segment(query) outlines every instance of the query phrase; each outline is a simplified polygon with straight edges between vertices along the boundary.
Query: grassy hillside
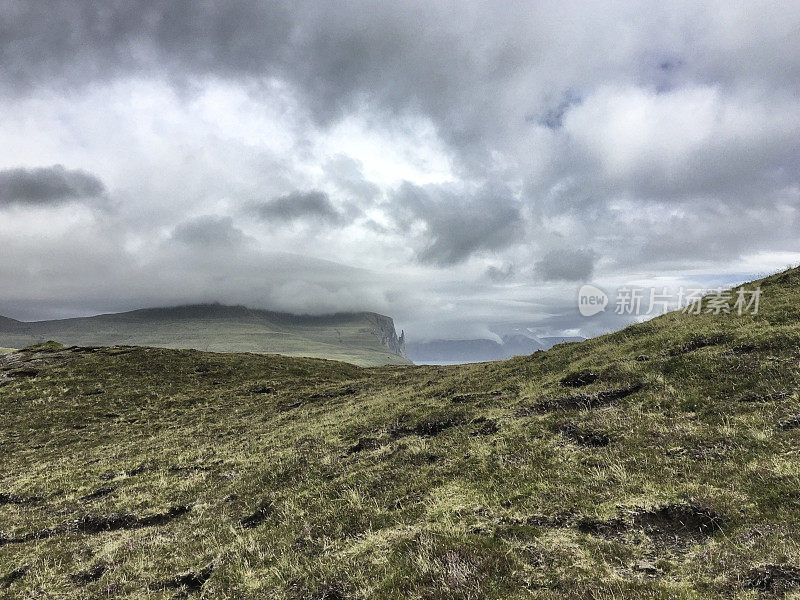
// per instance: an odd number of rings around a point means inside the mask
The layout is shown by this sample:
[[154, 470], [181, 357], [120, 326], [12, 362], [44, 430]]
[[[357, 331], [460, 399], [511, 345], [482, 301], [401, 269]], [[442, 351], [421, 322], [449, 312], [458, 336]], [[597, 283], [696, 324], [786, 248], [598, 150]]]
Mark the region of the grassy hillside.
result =
[[244, 307], [213, 305], [196, 305], [170, 308], [139, 310], [125, 313], [101, 315], [93, 317], [26, 323], [0, 317], [0, 346], [20, 348], [48, 340], [55, 340], [68, 345], [134, 345], [202, 350], [217, 352], [234, 352], [277, 353], [292, 356], [302, 356], [344, 361], [365, 366], [392, 364], [409, 364], [407, 360], [381, 342], [383, 337], [396, 337], [391, 319], [375, 313], [346, 313], [323, 316], [304, 316], [249, 309]]
[[0, 598], [137, 598], [418, 599], [678, 599], [800, 597], [800, 407], [797, 390], [800, 367], [800, 272], [793, 270], [767, 279], [758, 316], [670, 314], [610, 335], [503, 362], [449, 367], [359, 367], [339, 362], [271, 356], [139, 348], [66, 348], [48, 344], [1, 357], [0, 495]]

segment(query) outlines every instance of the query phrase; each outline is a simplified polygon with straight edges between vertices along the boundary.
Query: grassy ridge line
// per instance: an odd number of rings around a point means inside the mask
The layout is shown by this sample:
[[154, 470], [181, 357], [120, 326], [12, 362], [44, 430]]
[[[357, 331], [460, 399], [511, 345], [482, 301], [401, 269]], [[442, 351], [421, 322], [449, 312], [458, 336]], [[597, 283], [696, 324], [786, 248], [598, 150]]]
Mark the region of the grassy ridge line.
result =
[[195, 307], [181, 307], [174, 309], [151, 309], [94, 317], [25, 323], [0, 321], [0, 343], [8, 346], [24, 347], [50, 338], [69, 345], [109, 345], [120, 344], [191, 349], [219, 352], [238, 351], [281, 354], [341, 360], [364, 366], [391, 364], [409, 364], [407, 360], [383, 346], [375, 333], [378, 319], [389, 319], [369, 313], [357, 313], [315, 317], [307, 317], [262, 311], [253, 311], [240, 307], [209, 306], [202, 305]]
[[207, 598], [463, 598], [629, 598], [668, 599], [745, 598], [796, 593], [800, 582], [800, 402], [800, 273], [796, 269], [764, 280], [760, 315], [667, 315], [603, 337], [503, 362], [449, 367], [362, 368], [334, 361], [140, 348], [67, 349], [52, 345], [8, 355], [0, 367], [3, 419], [0, 423], [0, 490], [9, 500], [0, 509], [0, 572], [5, 598], [170, 597], [180, 590]]

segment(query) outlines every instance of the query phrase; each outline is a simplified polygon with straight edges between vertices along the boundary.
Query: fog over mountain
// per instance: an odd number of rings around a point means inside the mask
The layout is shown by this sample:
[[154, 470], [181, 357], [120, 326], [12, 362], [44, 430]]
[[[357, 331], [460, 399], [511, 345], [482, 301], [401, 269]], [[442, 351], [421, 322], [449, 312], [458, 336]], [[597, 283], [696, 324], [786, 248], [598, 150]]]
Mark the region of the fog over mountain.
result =
[[796, 2], [446, 2], [100, 2], [68, 0], [48, 4], [9, 0], [0, 4], [0, 248], [0, 314], [22, 320], [70, 317], [148, 307], [214, 302], [298, 313], [373, 311], [392, 316], [411, 343], [450, 338], [497, 340], [496, 330], [521, 322], [538, 336], [589, 336], [620, 327], [633, 317], [609, 310], [588, 319], [577, 314], [576, 290], [588, 281], [610, 291], [624, 285], [712, 287], [746, 280], [800, 261], [797, 237], [800, 219], [800, 7]]

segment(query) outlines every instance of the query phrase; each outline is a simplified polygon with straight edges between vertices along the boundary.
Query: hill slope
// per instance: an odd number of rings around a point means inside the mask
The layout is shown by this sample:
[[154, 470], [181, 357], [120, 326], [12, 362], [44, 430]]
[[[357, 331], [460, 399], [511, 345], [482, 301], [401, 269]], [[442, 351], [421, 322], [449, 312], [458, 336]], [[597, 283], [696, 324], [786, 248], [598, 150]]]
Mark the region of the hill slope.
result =
[[483, 339], [450, 340], [442, 339], [425, 342], [413, 342], [406, 345], [408, 357], [417, 364], [459, 364], [473, 362], [486, 362], [506, 359], [518, 356], [531, 354], [539, 350], [546, 350], [557, 344], [585, 340], [581, 337], [549, 337], [535, 338], [517, 334], [518, 335], [503, 335], [500, 343], [493, 340]]
[[375, 313], [345, 313], [321, 316], [297, 315], [213, 304], [149, 309], [90, 317], [26, 323], [0, 317], [0, 346], [20, 348], [48, 340], [55, 340], [68, 345], [111, 345], [120, 344], [202, 350], [218, 352], [244, 352], [273, 353], [340, 360], [362, 365], [408, 364], [403, 345], [398, 339], [391, 318]]
[[0, 495], [0, 595], [5, 598], [172, 598], [176, 593], [208, 598], [379, 599], [689, 599], [778, 597], [800, 591], [800, 425], [800, 272], [793, 270], [764, 280], [761, 312], [756, 316], [670, 314], [610, 335], [499, 363], [439, 367], [369, 368], [310, 359], [143, 348], [67, 349], [50, 344], [1, 357]]

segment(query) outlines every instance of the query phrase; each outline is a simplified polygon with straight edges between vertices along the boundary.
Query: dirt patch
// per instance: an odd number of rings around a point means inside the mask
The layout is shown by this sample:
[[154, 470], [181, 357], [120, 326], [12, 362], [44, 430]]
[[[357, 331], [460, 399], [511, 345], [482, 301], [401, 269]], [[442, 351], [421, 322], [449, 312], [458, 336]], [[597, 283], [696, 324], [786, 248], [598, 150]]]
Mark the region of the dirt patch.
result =
[[274, 388], [266, 385], [260, 384], [261, 385], [256, 385], [250, 389], [250, 392], [254, 394], [270, 394], [274, 392]]
[[767, 564], [750, 570], [744, 577], [744, 585], [746, 588], [779, 595], [783, 595], [800, 585], [800, 569], [794, 566], [788, 565], [783, 565]]
[[324, 584], [317, 589], [311, 596], [311, 600], [345, 600], [346, 596], [345, 597], [344, 587], [337, 583], [331, 584]]
[[171, 507], [167, 512], [141, 517], [128, 513], [117, 513], [105, 516], [87, 515], [74, 522], [73, 529], [80, 533], [93, 534], [124, 529], [132, 529], [155, 526], [162, 526], [192, 510], [190, 505]]
[[586, 447], [604, 447], [610, 444], [610, 439], [606, 434], [602, 432], [581, 427], [572, 422], [568, 422], [555, 428], [555, 432], [560, 434], [575, 444]]
[[106, 571], [107, 569], [107, 565], [103, 563], [98, 563], [89, 568], [89, 569], [70, 574], [70, 578], [75, 584], [84, 585], [99, 580]]
[[567, 519], [567, 523], [554, 523], [555, 526], [574, 527], [580, 532], [607, 539], [615, 539], [634, 529], [639, 529], [652, 541], [657, 548], [668, 551], [681, 551], [696, 543], [705, 543], [724, 526], [724, 519], [712, 510], [689, 503], [676, 503], [659, 506], [651, 509], [638, 508], [616, 517], [605, 520], [584, 516], [577, 519]]
[[641, 509], [634, 512], [632, 521], [635, 526], [642, 528], [647, 535], [657, 544], [669, 547], [680, 548], [696, 543], [703, 543], [716, 533], [722, 530], [725, 524], [724, 519], [718, 514], [712, 510], [692, 503], [677, 503], [664, 505], [647, 510]]
[[125, 475], [130, 476], [136, 476], [141, 474], [149, 470], [151, 466], [147, 462], [143, 462], [135, 468], [124, 471]]
[[583, 370], [576, 372], [570, 373], [559, 381], [562, 386], [569, 387], [581, 387], [592, 383], [597, 380], [599, 375], [595, 372], [590, 370]]
[[324, 582], [315, 587], [309, 585], [308, 583], [301, 580], [289, 581], [287, 588], [287, 598], [290, 600], [344, 600], [347, 598], [346, 591], [346, 586], [337, 581], [329, 582]]
[[272, 502], [266, 501], [261, 504], [257, 510], [251, 514], [240, 519], [239, 524], [242, 528], [254, 528], [260, 525], [265, 521], [273, 514], [275, 513], [275, 508]]
[[792, 396], [791, 392], [759, 393], [761, 392], [747, 392], [739, 397], [736, 401], [747, 403], [763, 403], [783, 400]]
[[484, 417], [480, 417], [473, 419], [472, 424], [477, 426], [476, 430], [471, 435], [475, 436], [492, 435], [496, 434], [499, 430], [499, 426], [495, 420]]
[[214, 564], [212, 563], [197, 571], [190, 571], [160, 582], [153, 583], [148, 587], [152, 590], [178, 589], [187, 592], [195, 593], [199, 592], [208, 579], [212, 576], [214, 569]]
[[755, 345], [748, 343], [738, 345], [734, 346], [729, 350], [723, 353], [724, 356], [734, 356], [745, 355], [753, 352], [757, 349]]
[[10, 587], [14, 583], [25, 576], [30, 570], [30, 565], [26, 565], [14, 570], [0, 578], [0, 587]]
[[602, 538], [611, 539], [618, 537], [628, 529], [628, 527], [624, 520], [620, 518], [614, 518], [606, 520], [600, 520], [593, 517], [583, 517], [577, 522], [576, 527], [580, 532]]
[[24, 368], [13, 371], [7, 373], [7, 376], [13, 378], [33, 378], [38, 376], [39, 372], [37, 369]]
[[502, 391], [496, 390], [488, 393], [478, 392], [472, 392], [458, 393], [450, 396], [450, 401], [459, 404], [472, 403], [484, 400], [498, 400], [502, 395]]
[[391, 423], [387, 429], [391, 438], [396, 439], [413, 434], [423, 437], [433, 437], [451, 428], [465, 424], [467, 421], [466, 415], [460, 412], [436, 411], [418, 419], [417, 421], [407, 425], [400, 421]]
[[315, 400], [322, 399], [330, 399], [344, 396], [351, 395], [358, 393], [358, 389], [352, 386], [348, 386], [340, 389], [314, 393], [309, 396], [309, 399]]
[[102, 487], [80, 498], [81, 501], [89, 501], [107, 496], [114, 492], [116, 488], [112, 487]]
[[372, 450], [377, 449], [381, 445], [379, 439], [372, 437], [362, 437], [358, 439], [357, 443], [352, 446], [347, 450], [347, 454], [352, 454], [360, 452], [367, 450]]
[[638, 383], [626, 387], [603, 391], [595, 394], [580, 394], [556, 398], [544, 398], [535, 408], [536, 412], [549, 412], [557, 410], [587, 410], [605, 406], [628, 396], [641, 390], [643, 386]]
[[724, 337], [720, 336], [699, 336], [688, 341], [670, 350], [668, 354], [672, 356], [677, 356], [689, 353], [706, 347], [718, 345], [725, 341]]
[[0, 506], [10, 504], [26, 504], [38, 502], [42, 499], [40, 496], [24, 497], [9, 493], [0, 493]]

